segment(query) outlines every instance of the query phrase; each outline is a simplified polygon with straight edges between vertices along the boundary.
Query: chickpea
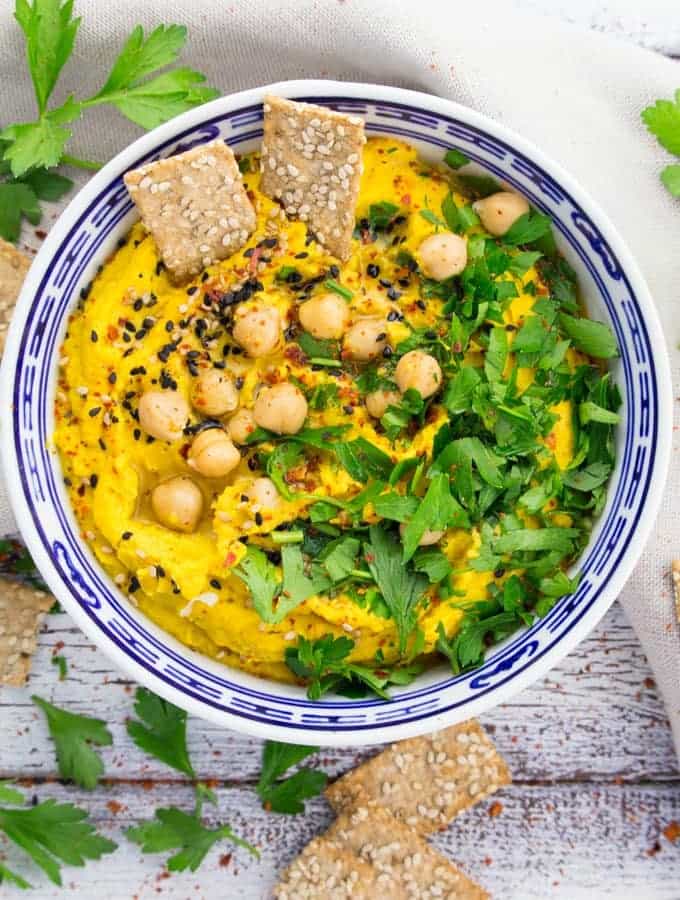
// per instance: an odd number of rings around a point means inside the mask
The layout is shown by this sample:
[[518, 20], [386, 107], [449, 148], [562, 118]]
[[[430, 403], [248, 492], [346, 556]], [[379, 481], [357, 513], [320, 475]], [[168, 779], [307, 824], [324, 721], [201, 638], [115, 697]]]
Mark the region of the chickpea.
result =
[[447, 231], [429, 236], [420, 244], [419, 253], [423, 270], [428, 277], [441, 281], [461, 273], [467, 265], [467, 243], [465, 239]]
[[276, 486], [270, 478], [266, 477], [261, 477], [254, 480], [248, 491], [247, 495], [251, 504], [259, 506], [261, 510], [270, 510], [276, 507], [279, 502], [279, 495]]
[[[430, 546], [439, 542], [446, 532], [442, 531], [436, 531], [426, 530], [423, 534], [419, 542], [419, 546]], [[405, 523], [402, 523], [399, 528], [402, 539], [407, 526]]]
[[177, 391], [154, 391], [146, 391], [140, 398], [138, 410], [139, 418], [139, 423], [142, 429], [155, 438], [166, 441], [175, 441], [182, 436], [184, 427], [189, 417], [190, 410], [183, 396]]
[[214, 368], [204, 370], [194, 379], [191, 398], [192, 404], [198, 411], [207, 416], [221, 416], [236, 409], [239, 402], [238, 392], [233, 381], [227, 373]]
[[338, 339], [342, 337], [349, 325], [349, 309], [346, 301], [338, 295], [333, 293], [327, 293], [314, 297], [299, 306], [299, 318], [303, 328], [313, 336], [322, 339]]
[[395, 379], [401, 392], [405, 393], [408, 389], [414, 389], [419, 392], [423, 399], [427, 399], [438, 391], [442, 383], [442, 371], [436, 359], [431, 355], [420, 350], [412, 350], [400, 358], [395, 370]]
[[508, 191], [500, 191], [475, 202], [473, 206], [474, 211], [478, 214], [482, 224], [489, 233], [495, 236], [501, 236], [505, 234], [519, 217], [529, 212], [530, 208], [528, 201], [521, 195]]
[[258, 395], [254, 405], [253, 416], [255, 423], [259, 426], [279, 434], [295, 434], [301, 429], [307, 415], [308, 407], [306, 399], [300, 390], [294, 385], [288, 382], [282, 382], [269, 387], [263, 387]]
[[153, 490], [151, 496], [151, 505], [154, 513], [159, 522], [166, 527], [180, 532], [189, 533], [194, 532], [201, 518], [203, 507], [203, 497], [201, 491], [192, 479], [186, 476], [176, 476], [158, 484]]
[[280, 339], [281, 327], [281, 318], [277, 308], [264, 306], [259, 308], [253, 308], [237, 312], [232, 334], [237, 343], [244, 349], [249, 357], [256, 358], [268, 355], [275, 349]]
[[188, 464], [198, 472], [209, 478], [217, 478], [224, 477], [237, 467], [241, 459], [239, 451], [221, 428], [210, 428], [200, 433], [193, 442], [189, 452]]
[[230, 418], [227, 427], [228, 434], [234, 443], [241, 445], [246, 444], [249, 436], [255, 431], [256, 425], [252, 411], [248, 409], [241, 408]]
[[365, 405], [368, 412], [372, 417], [379, 419], [383, 416], [390, 405], [394, 405], [398, 403], [400, 399], [400, 395], [397, 391], [377, 390], [367, 394], [365, 398]]
[[387, 326], [384, 319], [372, 317], [368, 317], [357, 320], [346, 333], [344, 339], [344, 351], [352, 358], [359, 361], [369, 361], [381, 355], [387, 344]]

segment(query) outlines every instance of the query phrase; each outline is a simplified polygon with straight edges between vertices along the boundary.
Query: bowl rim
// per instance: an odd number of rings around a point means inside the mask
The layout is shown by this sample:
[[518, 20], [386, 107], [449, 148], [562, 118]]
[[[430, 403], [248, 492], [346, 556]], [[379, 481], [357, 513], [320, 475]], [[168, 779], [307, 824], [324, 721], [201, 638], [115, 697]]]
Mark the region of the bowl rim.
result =
[[[466, 106], [422, 92], [376, 84], [312, 79], [279, 82], [227, 95], [185, 113], [143, 135], [123, 149], [84, 185], [58, 218], [32, 264], [19, 297], [5, 347], [0, 380], [0, 408], [12, 411], [12, 422], [17, 413], [13, 408], [13, 373], [18, 359], [21, 339], [32, 298], [53, 255], [70, 228], [112, 176], [128, 168], [133, 161], [179, 133], [219, 114], [260, 103], [267, 93], [310, 99], [332, 98], [339, 95], [418, 106], [427, 111], [455, 117], [507, 143], [550, 173], [589, 214], [618, 258], [642, 309], [657, 373], [659, 433], [644, 510], [631, 535], [631, 544], [595, 602], [550, 649], [516, 676], [465, 703], [465, 718], [476, 716], [506, 700], [545, 675], [592, 630], [624, 586], [642, 552], [654, 524], [664, 490], [671, 450], [672, 384], [665, 340], [649, 289], [632, 254], [606, 214], [569, 173], [529, 141], [499, 123]], [[20, 467], [11, 427], [0, 428], [0, 449], [11, 503], [21, 533], [48, 586], [86, 635], [120, 668], [132, 678], [188, 712], [246, 734], [296, 743], [302, 735], [282, 722], [262, 723], [221, 710], [172, 686], [120, 649], [64, 588], [63, 583], [38, 534], [20, 481]], [[455, 708], [443, 713], [435, 712], [413, 720], [335, 732], [307, 729], [304, 738], [326, 746], [353, 746], [405, 738], [441, 728], [461, 719]], [[237, 680], [240, 670], [232, 670]]]

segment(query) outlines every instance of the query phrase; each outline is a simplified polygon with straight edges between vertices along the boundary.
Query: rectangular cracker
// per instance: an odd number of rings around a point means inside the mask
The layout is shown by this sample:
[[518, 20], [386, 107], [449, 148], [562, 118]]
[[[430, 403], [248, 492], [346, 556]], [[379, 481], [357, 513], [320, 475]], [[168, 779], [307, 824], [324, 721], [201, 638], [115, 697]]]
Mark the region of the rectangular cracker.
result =
[[676, 613], [679, 623], [680, 621], [680, 559], [672, 560], [672, 575]]
[[408, 900], [403, 888], [389, 874], [379, 871], [350, 851], [334, 844], [322, 837], [311, 841], [283, 874], [273, 893], [275, 900], [351, 900], [378, 900], [383, 897], [392, 900]]
[[0, 358], [4, 349], [8, 329], [12, 314], [24, 280], [31, 263], [31, 259], [8, 242], [0, 239]]
[[396, 820], [389, 812], [379, 807], [371, 808], [359, 806], [340, 814], [325, 835], [326, 839], [355, 853], [379, 871], [387, 874], [404, 888], [410, 900], [419, 900], [426, 897], [445, 897], [451, 900], [487, 900], [489, 894], [480, 886], [470, 879], [451, 862], [428, 844], [412, 829]]
[[365, 139], [363, 120], [356, 116], [343, 114], [323, 107], [295, 102], [276, 96], [266, 96], [264, 102], [264, 133], [261, 157], [261, 188], [265, 194], [282, 203], [286, 214], [307, 222], [317, 239], [332, 254], [342, 260], [349, 258], [362, 168], [362, 152]]
[[36, 648], [38, 631], [44, 617], [55, 601], [51, 595], [17, 582], [0, 577], [0, 684], [22, 686], [26, 682], [30, 669], [32, 655]]
[[432, 735], [409, 739], [395, 744], [331, 784], [326, 791], [327, 799], [336, 810], [351, 808], [357, 805], [384, 806], [400, 821], [424, 835], [443, 829], [461, 812], [477, 803], [511, 781], [508, 767], [478, 722], [471, 720]]
[[172, 157], [156, 161], [125, 174], [124, 180], [144, 224], [153, 237], [163, 261], [175, 282], [181, 282], [201, 272], [205, 267], [231, 255], [244, 245], [256, 225], [256, 214], [243, 185], [242, 177], [233, 153], [222, 140], [217, 139]]

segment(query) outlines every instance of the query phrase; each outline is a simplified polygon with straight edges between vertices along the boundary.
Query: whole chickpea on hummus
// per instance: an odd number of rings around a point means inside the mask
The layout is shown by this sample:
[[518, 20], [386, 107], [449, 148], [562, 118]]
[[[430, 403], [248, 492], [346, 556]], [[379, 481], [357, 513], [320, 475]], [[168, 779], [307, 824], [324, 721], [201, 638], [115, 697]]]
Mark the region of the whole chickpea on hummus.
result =
[[[566, 263], [532, 236], [550, 231], [524, 198], [498, 186], [480, 194], [448, 167], [421, 160], [413, 147], [391, 138], [364, 139], [360, 119], [273, 98], [265, 108], [264, 148], [236, 161], [221, 141], [151, 165], [125, 178], [142, 216], [83, 294], [64, 339], [56, 407], [56, 441], [68, 490], [85, 539], [123, 593], [148, 617], [192, 648], [249, 672], [280, 680], [306, 680], [302, 648], [324, 639], [344, 639], [344, 665], [357, 664], [399, 684], [443, 653], [455, 669], [478, 663], [485, 644], [528, 622], [573, 586], [564, 571], [584, 544], [603, 500], [617, 396], [602, 366], [592, 357], [613, 355], [584, 340], [579, 323], [593, 324], [555, 288], [556, 278], [568, 279]], [[455, 640], [477, 627], [475, 651]]]

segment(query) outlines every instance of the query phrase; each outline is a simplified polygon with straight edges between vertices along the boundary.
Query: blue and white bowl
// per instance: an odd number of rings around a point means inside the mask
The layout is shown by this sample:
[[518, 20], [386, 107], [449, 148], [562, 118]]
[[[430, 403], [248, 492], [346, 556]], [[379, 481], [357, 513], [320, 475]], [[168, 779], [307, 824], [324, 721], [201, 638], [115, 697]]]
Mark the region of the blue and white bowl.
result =
[[[9, 334], [2, 369], [2, 409], [13, 414], [2, 425], [3, 460], [13, 506], [24, 539], [52, 591], [88, 636], [131, 677], [189, 712], [246, 733], [285, 741], [336, 745], [354, 745], [395, 740], [437, 729], [483, 713], [546, 674], [594, 627], [620, 591], [638, 559], [655, 518], [665, 480], [671, 441], [671, 385], [664, 340], [648, 289], [636, 265], [612, 224], [572, 178], [534, 147], [496, 123], [462, 106], [428, 95], [383, 86], [299, 80], [245, 92], [217, 100], [185, 114], [143, 136], [104, 167], [75, 198], [52, 229], [28, 275]], [[474, 162], [526, 196], [554, 221], [560, 247], [577, 271], [590, 315], [610, 322], [622, 352], [612, 371], [623, 395], [623, 418], [617, 434], [617, 467], [610, 484], [607, 505], [577, 566], [583, 576], [576, 594], [563, 597], [546, 617], [492, 649], [482, 668], [454, 678], [444, 664], [393, 695], [393, 700], [328, 698], [310, 702], [303, 689], [264, 680], [224, 666], [188, 649], [150, 622], [130, 604], [100, 567], [81, 536], [62, 483], [59, 459], [52, 450], [53, 408], [60, 346], [68, 316], [80, 292], [137, 218], [121, 178], [127, 170], [221, 136], [236, 152], [256, 149], [262, 136], [262, 97], [274, 93], [363, 116], [369, 134], [392, 134], [413, 143], [426, 158], [440, 159], [449, 147], [460, 149]]]

